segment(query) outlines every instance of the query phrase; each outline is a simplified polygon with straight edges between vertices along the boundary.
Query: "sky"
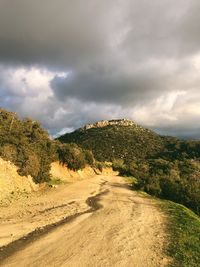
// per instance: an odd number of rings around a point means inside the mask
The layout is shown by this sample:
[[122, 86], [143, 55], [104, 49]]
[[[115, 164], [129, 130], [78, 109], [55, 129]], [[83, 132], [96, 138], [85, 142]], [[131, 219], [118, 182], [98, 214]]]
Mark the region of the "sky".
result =
[[0, 0], [0, 106], [9, 110], [16, 112], [23, 117], [30, 117], [41, 122], [51, 135], [57, 135], [74, 130], [87, 123], [108, 119], [128, 118], [161, 134], [192, 138], [200, 138], [200, 10], [200, 0], [194, 0], [103, 0]]

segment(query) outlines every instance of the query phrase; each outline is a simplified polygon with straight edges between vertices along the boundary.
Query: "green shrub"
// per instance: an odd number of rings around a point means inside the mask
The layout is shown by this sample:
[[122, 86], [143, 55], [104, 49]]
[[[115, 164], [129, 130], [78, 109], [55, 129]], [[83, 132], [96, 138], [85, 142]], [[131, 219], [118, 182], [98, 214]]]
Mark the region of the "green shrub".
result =
[[59, 160], [62, 164], [66, 165], [69, 169], [76, 170], [82, 169], [86, 166], [87, 162], [85, 158], [85, 155], [81, 148], [74, 144], [66, 144], [61, 146], [60, 146], [58, 150]]
[[15, 146], [11, 144], [5, 144], [1, 147], [0, 148], [0, 154], [2, 157], [3, 158], [8, 161], [15, 162], [16, 162], [17, 158], [17, 150], [16, 146]]
[[85, 154], [85, 159], [87, 164], [92, 166], [93, 165], [95, 161], [93, 153], [89, 150], [83, 150], [84, 156]]
[[15, 113], [9, 112], [3, 109], [0, 109], [0, 155], [3, 159], [8, 160], [12, 162], [19, 167], [19, 173], [22, 175], [31, 175], [36, 182], [41, 182], [49, 180], [49, 175], [50, 165], [55, 154], [55, 148], [53, 151], [53, 147], [54, 142], [50, 140], [48, 133], [40, 126], [39, 122], [29, 119], [25, 119], [21, 120]]

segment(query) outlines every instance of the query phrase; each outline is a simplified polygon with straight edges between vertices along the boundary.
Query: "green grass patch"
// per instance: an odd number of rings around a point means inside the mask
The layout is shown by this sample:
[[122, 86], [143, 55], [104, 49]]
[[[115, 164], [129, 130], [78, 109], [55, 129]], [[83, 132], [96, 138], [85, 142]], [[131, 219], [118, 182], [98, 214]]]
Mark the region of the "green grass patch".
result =
[[174, 262], [169, 266], [174, 267], [200, 267], [200, 218], [193, 212], [182, 205], [169, 201], [162, 202], [162, 206], [165, 212], [169, 215], [168, 228], [170, 235], [170, 241], [169, 245], [167, 249], [167, 254], [173, 258]]
[[49, 185], [57, 185], [64, 184], [66, 183], [58, 178], [55, 178], [50, 180], [46, 183]]

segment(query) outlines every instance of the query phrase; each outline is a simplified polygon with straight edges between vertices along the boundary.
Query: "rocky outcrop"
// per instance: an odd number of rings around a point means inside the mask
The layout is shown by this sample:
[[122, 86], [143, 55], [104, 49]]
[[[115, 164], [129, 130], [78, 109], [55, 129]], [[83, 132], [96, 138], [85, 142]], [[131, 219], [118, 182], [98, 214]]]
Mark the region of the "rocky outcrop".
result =
[[118, 120], [104, 120], [97, 122], [93, 124], [88, 124], [84, 126], [84, 127], [80, 129], [83, 130], [87, 130], [93, 128], [101, 128], [112, 125], [113, 127], [113, 125], [124, 126], [137, 126], [134, 122], [128, 119], [120, 119]]

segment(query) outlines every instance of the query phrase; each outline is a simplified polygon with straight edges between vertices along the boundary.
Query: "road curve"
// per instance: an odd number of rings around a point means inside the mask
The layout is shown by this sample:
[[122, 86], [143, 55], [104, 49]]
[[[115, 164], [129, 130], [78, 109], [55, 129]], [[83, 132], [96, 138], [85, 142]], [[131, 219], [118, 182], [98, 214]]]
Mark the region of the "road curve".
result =
[[[130, 189], [125, 182], [123, 178], [114, 176], [97, 176], [95, 179], [98, 197], [91, 196], [92, 192], [88, 193], [87, 202], [88, 208], [78, 214], [71, 219], [58, 225], [43, 233], [27, 243], [22, 242], [22, 246], [16, 247], [14, 251], [0, 263], [0, 266], [41, 267], [45, 266], [52, 267], [62, 266], [77, 267], [101, 267], [112, 266], [143, 267], [166, 266], [170, 260], [163, 253], [167, 240], [165, 229], [166, 216], [159, 210], [155, 200], [144, 197]], [[92, 180], [85, 181], [90, 183]], [[71, 188], [66, 189], [66, 197], [67, 191]], [[84, 185], [81, 190], [84, 190]], [[83, 182], [79, 184], [82, 186]], [[75, 186], [78, 187], [79, 183]]]

